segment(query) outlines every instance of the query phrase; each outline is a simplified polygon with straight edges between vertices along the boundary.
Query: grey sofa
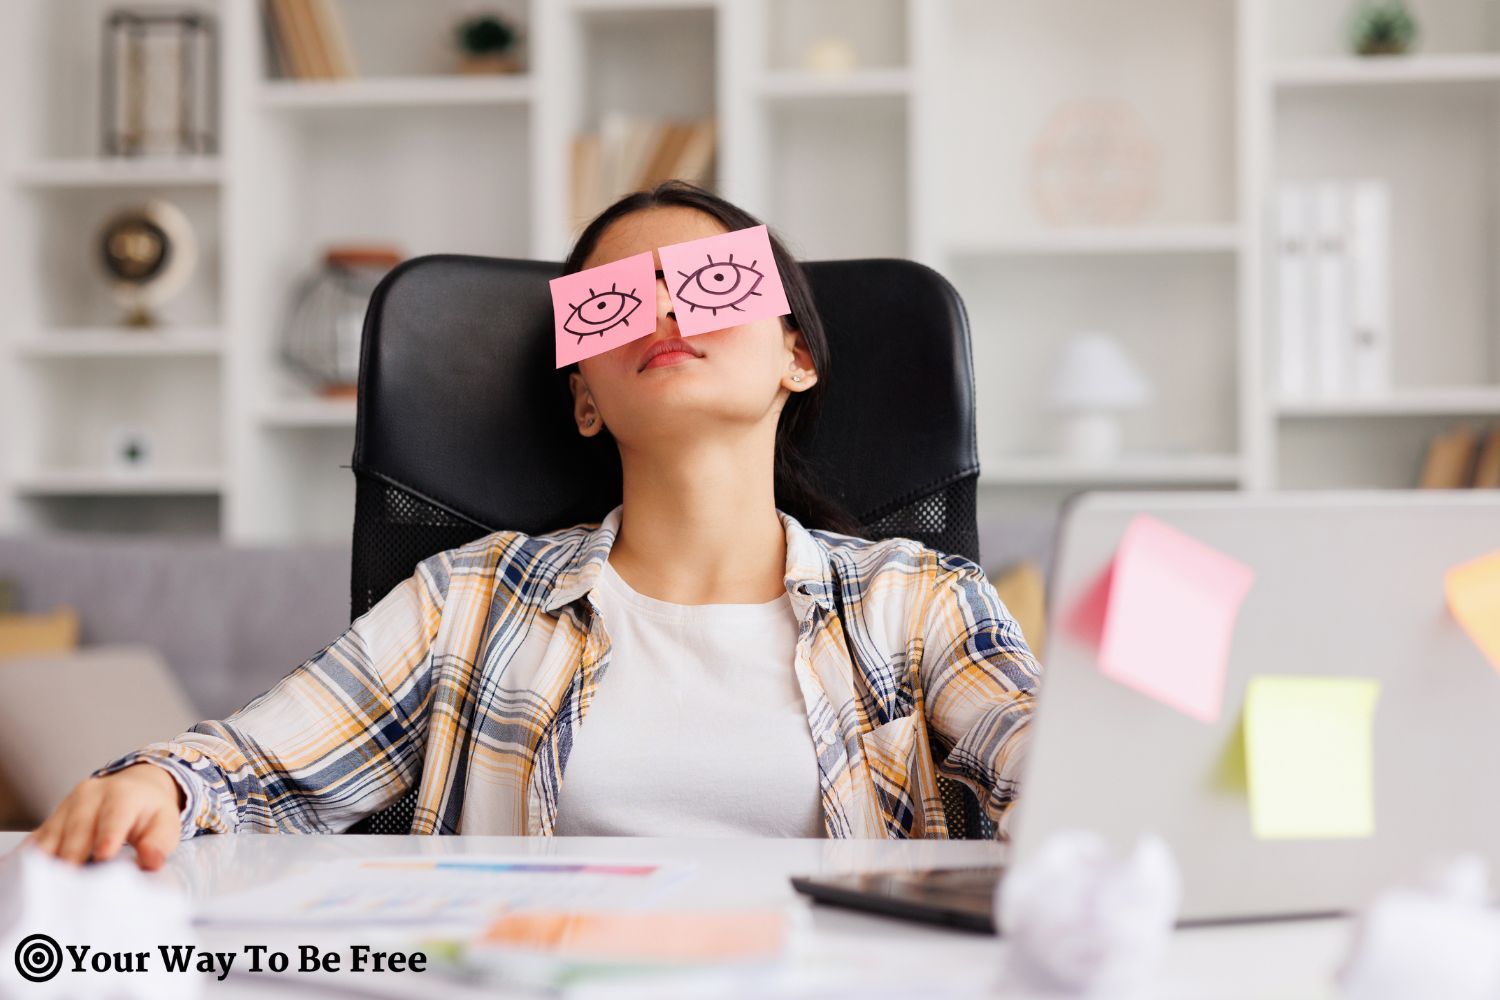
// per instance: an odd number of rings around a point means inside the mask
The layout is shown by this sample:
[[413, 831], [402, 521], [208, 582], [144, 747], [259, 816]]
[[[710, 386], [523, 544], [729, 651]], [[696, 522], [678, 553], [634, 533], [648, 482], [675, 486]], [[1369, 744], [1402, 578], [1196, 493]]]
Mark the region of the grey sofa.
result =
[[78, 609], [82, 645], [138, 643], [155, 647], [180, 680], [190, 699], [208, 717], [221, 717], [255, 696], [337, 637], [349, 625], [349, 550], [347, 546], [235, 547], [208, 540], [59, 534], [36, 538], [0, 536], [0, 577], [18, 582], [20, 611], [46, 612], [64, 604]]

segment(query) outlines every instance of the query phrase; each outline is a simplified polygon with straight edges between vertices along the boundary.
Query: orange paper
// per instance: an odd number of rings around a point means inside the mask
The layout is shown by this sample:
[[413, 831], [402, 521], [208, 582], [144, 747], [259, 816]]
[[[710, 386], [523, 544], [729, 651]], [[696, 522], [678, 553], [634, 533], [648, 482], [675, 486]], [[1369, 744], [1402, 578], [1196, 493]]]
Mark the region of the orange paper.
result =
[[1487, 555], [1452, 568], [1445, 575], [1446, 596], [1449, 609], [1496, 670], [1500, 672], [1500, 549]]
[[502, 916], [488, 926], [480, 940], [487, 945], [544, 951], [564, 957], [618, 959], [660, 962], [726, 962], [775, 957], [783, 951], [788, 931], [786, 914], [778, 910], [728, 911], [594, 912], [526, 912]]

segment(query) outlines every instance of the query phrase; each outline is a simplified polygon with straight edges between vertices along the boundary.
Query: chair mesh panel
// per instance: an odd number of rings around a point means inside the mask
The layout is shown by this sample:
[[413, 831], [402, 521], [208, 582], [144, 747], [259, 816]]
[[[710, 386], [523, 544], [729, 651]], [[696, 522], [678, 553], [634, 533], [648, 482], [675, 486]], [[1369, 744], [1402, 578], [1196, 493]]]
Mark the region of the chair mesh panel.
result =
[[[356, 472], [357, 486], [351, 590], [351, 616], [357, 618], [413, 573], [418, 562], [432, 554], [465, 544], [493, 530], [439, 508], [401, 489]], [[864, 536], [876, 540], [893, 537], [909, 537], [938, 550], [978, 560], [975, 489], [975, 477], [969, 476], [913, 501], [862, 520]], [[993, 826], [968, 786], [939, 776], [939, 790], [951, 837], [962, 839], [993, 839]], [[418, 792], [415, 786], [393, 804], [368, 816], [349, 828], [351, 834], [410, 834]]]
[[[864, 536], [873, 539], [909, 537], [942, 552], [961, 555], [979, 562], [975, 484], [977, 475], [971, 475], [892, 510], [863, 519]], [[983, 811], [974, 792], [965, 785], [940, 775], [937, 782], [950, 836], [955, 839], [994, 839], [994, 824]]]

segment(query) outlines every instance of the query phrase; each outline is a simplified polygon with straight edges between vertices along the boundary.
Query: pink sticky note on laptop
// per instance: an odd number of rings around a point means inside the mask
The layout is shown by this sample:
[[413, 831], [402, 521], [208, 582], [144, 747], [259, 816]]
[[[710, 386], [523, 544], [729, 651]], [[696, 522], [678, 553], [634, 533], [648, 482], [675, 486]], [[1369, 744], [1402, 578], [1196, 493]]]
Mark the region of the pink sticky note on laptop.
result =
[[658, 251], [680, 330], [684, 337], [790, 313], [785, 291], [772, 254], [767, 227], [762, 225], [663, 247]]
[[553, 302], [557, 368], [607, 351], [653, 332], [657, 327], [656, 282], [653, 254], [649, 251], [554, 279], [549, 282]]
[[1220, 718], [1226, 670], [1236, 618], [1255, 576], [1248, 566], [1151, 517], [1141, 515], [1130, 522], [1114, 555], [1099, 652], [1099, 667], [1105, 675], [1200, 721], [1211, 723]]

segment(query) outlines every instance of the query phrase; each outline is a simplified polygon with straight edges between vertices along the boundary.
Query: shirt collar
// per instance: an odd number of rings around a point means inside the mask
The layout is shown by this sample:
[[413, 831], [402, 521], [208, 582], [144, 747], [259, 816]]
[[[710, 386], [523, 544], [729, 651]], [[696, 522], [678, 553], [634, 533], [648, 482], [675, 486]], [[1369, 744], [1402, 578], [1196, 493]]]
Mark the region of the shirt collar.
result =
[[[829, 611], [833, 611], [831, 561], [826, 543], [814, 535], [793, 516], [777, 508], [777, 514], [784, 528], [786, 540], [786, 558], [784, 583], [798, 619], [802, 620], [811, 606], [818, 605]], [[590, 592], [594, 587], [605, 563], [621, 524], [623, 504], [617, 504], [597, 526], [592, 526], [556, 578], [543, 609], [550, 613]]]

